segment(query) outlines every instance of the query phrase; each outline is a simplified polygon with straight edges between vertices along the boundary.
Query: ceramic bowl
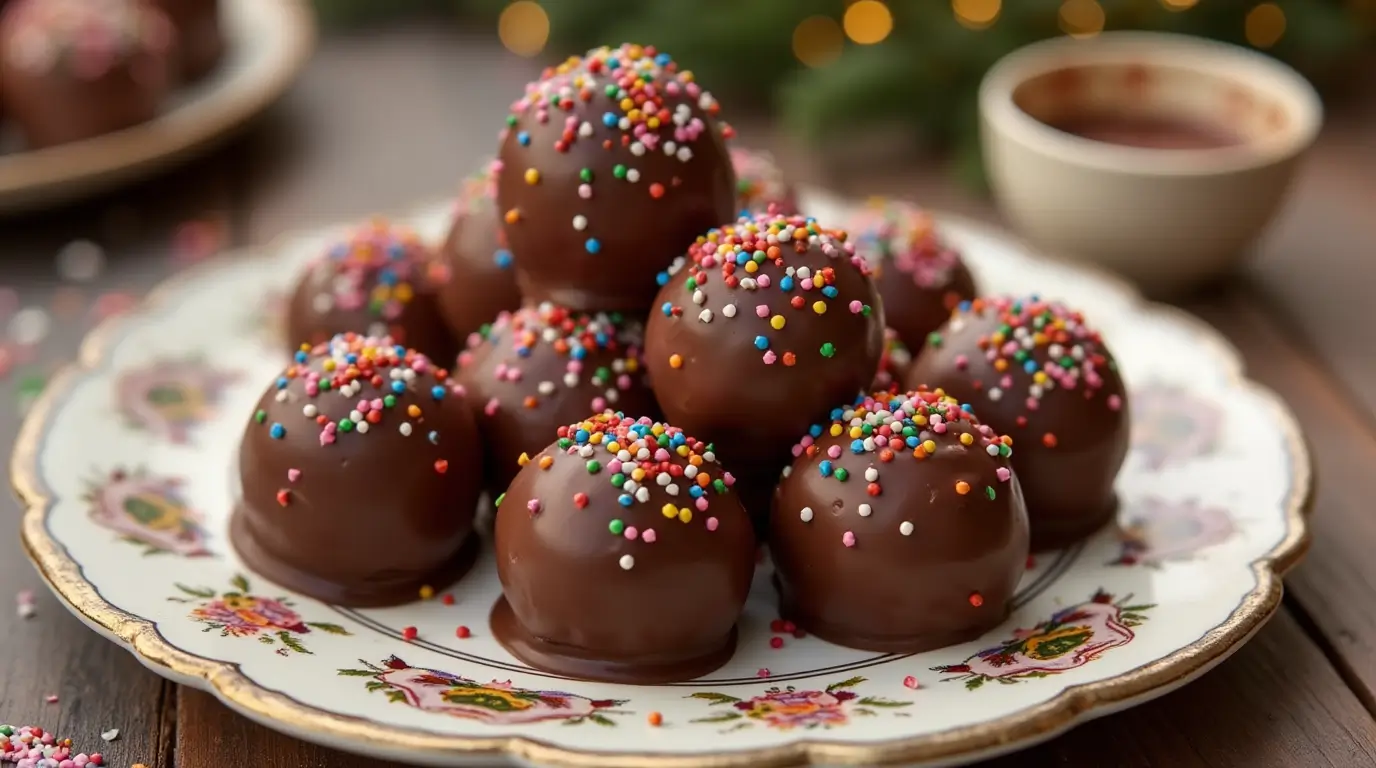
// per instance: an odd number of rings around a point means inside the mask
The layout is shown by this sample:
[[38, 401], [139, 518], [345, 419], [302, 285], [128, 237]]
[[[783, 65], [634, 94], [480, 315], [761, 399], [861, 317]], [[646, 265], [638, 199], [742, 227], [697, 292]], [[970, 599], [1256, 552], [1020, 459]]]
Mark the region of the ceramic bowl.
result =
[[[1197, 285], [1234, 267], [1280, 207], [1300, 159], [1315, 138], [1322, 121], [1322, 105], [1313, 87], [1296, 71], [1260, 53], [1227, 44], [1171, 34], [1118, 32], [1087, 39], [1059, 38], [1028, 46], [1000, 60], [985, 77], [979, 95], [983, 151], [996, 200], [1014, 227], [1049, 254], [1097, 264], [1119, 272], [1153, 295], [1173, 294]], [[1238, 139], [1232, 145], [1200, 149], [1148, 148], [1087, 139], [1048, 125], [1083, 113], [1141, 119], [1166, 118], [1225, 131]]]

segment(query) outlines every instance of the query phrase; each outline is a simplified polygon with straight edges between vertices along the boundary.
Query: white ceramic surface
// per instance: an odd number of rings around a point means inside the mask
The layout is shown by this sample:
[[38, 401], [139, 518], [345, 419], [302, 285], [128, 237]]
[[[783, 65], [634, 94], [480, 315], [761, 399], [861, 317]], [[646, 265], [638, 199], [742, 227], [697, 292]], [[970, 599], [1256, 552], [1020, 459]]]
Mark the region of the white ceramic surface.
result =
[[[983, 148], [987, 171], [999, 205], [1017, 230], [1049, 253], [1107, 267], [1127, 276], [1150, 293], [1171, 294], [1217, 276], [1246, 256], [1247, 248], [1279, 210], [1301, 157], [1315, 139], [1322, 120], [1322, 107], [1316, 92], [1296, 71], [1256, 51], [1198, 38], [1156, 33], [1112, 32], [1085, 41], [1065, 37], [1034, 44], [1005, 57], [987, 73], [979, 94]], [[1215, 149], [1146, 149], [1093, 141], [1054, 129], [1038, 120], [1084, 114], [1172, 117], [1222, 127], [1243, 137], [1242, 145]]]
[[0, 213], [21, 210], [92, 194], [138, 178], [205, 148], [274, 102], [296, 78], [309, 57], [314, 41], [314, 16], [305, 0], [226, 0], [221, 5], [227, 48], [224, 59], [207, 78], [176, 93], [160, 116], [142, 125], [87, 140], [38, 150], [0, 154]]
[[[237, 711], [284, 732], [344, 749], [433, 765], [490, 764], [497, 755], [517, 762], [591, 766], [742, 766], [840, 763], [950, 765], [1018, 748], [1182, 685], [1237, 649], [1279, 605], [1282, 573], [1303, 555], [1310, 466], [1294, 421], [1274, 395], [1242, 378], [1237, 355], [1212, 330], [1177, 312], [1142, 304], [1120, 283], [1036, 258], [998, 233], [953, 217], [937, 219], [990, 291], [1037, 292], [1082, 306], [1110, 340], [1130, 386], [1135, 445], [1119, 482], [1124, 530], [1109, 530], [1070, 550], [1035, 558], [1009, 621], [977, 642], [913, 656], [866, 654], [787, 634], [783, 649], [770, 648], [773, 594], [763, 570], [756, 579], [735, 659], [705, 680], [659, 687], [631, 687], [556, 679], [528, 668], [503, 651], [487, 631], [486, 614], [499, 589], [489, 554], [452, 590], [453, 606], [439, 599], [386, 610], [344, 610], [289, 594], [242, 568], [224, 536], [235, 480], [229, 470], [242, 428], [260, 392], [286, 361], [270, 332], [272, 295], [290, 285], [297, 267], [329, 237], [321, 231], [207, 265], [176, 280], [137, 311], [113, 321], [85, 346], [80, 363], [61, 375], [34, 410], [17, 446], [13, 480], [27, 502], [23, 539], [48, 583], [86, 623], [132, 651], [160, 675], [210, 690]], [[446, 205], [418, 213], [417, 223], [432, 236], [443, 229]], [[838, 202], [811, 196], [805, 202], [823, 218], [837, 218]], [[419, 630], [412, 643], [398, 636], [409, 625]]]

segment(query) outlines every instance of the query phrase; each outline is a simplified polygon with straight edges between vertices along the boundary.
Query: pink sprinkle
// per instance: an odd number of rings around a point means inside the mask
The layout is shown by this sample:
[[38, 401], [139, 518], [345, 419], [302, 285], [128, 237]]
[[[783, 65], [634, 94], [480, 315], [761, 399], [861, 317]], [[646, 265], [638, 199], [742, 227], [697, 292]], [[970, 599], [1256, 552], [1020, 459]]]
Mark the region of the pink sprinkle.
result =
[[1000, 467], [996, 469], [996, 474], [999, 480], [1006, 483], [1011, 477], [1011, 471], [1005, 467]]
[[773, 365], [777, 360], [777, 356], [773, 350], [766, 350], [762, 358], [765, 365]]
[[851, 313], [856, 314], [863, 312], [863, 304], [858, 300], [852, 300], [849, 304], [849, 309]]
[[940, 434], [945, 434], [948, 430], [946, 423], [942, 422], [938, 422], [933, 424], [932, 423], [932, 428], [935, 433]]
[[501, 405], [497, 398], [492, 398], [484, 405], [484, 412], [488, 417], [495, 415]]
[[626, 539], [631, 540], [635, 540], [639, 535], [638, 529], [633, 526], [625, 527], [623, 534]]
[[728, 487], [734, 486], [736, 480], [732, 473], [728, 472], [723, 472], [723, 478], [724, 484]]
[[658, 448], [653, 457], [656, 462], [667, 462], [670, 458], [670, 454], [665, 448]]
[[813, 286], [813, 282], [811, 278], [804, 278], [800, 283], [801, 289], [805, 291], [812, 290]]
[[59, 699], [57, 695], [53, 694], [49, 694], [45, 699], [48, 704], [58, 703]]
[[766, 678], [771, 675], [770, 670], [763, 667], [757, 670], [757, 677], [762, 678]]
[[301, 470], [294, 468], [290, 468], [287, 473], [288, 480], [293, 483], [297, 481], [301, 476]]
[[1122, 398], [1115, 394], [1108, 397], [1108, 406], [1110, 410], [1117, 411], [1121, 409], [1122, 405]]
[[757, 305], [756, 310], [757, 317], [764, 318], [768, 318], [770, 310], [768, 306], [761, 304], [762, 305]]
[[761, 288], [768, 288], [771, 283], [770, 277], [766, 274], [759, 274], [757, 278], [756, 277], [757, 285]]
[[651, 543], [656, 542], [657, 536], [653, 528], [647, 528], [641, 535], [641, 539], [646, 543]]
[[695, 500], [694, 505], [698, 511], [706, 511], [709, 506], [706, 496], [700, 496]]
[[709, 531], [713, 531], [717, 530], [719, 523], [718, 519], [715, 517], [709, 517], [706, 522], [706, 526]]
[[834, 445], [828, 448], [828, 457], [834, 460], [840, 458], [842, 454], [842, 451], [839, 445]]
[[593, 194], [591, 186], [587, 184], [581, 184], [578, 189], [579, 196], [583, 199], [591, 199]]
[[908, 675], [903, 680], [903, 684], [906, 688], [915, 689], [921, 688], [917, 680], [914, 676]]
[[842, 542], [847, 547], [854, 547], [856, 543], [855, 535], [850, 531], [846, 531], [843, 535]]
[[621, 473], [622, 467], [623, 465], [619, 459], [612, 459], [609, 463], [607, 468], [610, 473], [615, 474]]
[[969, 363], [968, 356], [961, 354], [956, 356], [954, 362], [957, 370], [967, 370]]
[[541, 502], [537, 499], [531, 499], [526, 505], [531, 515], [537, 514], [541, 508]]

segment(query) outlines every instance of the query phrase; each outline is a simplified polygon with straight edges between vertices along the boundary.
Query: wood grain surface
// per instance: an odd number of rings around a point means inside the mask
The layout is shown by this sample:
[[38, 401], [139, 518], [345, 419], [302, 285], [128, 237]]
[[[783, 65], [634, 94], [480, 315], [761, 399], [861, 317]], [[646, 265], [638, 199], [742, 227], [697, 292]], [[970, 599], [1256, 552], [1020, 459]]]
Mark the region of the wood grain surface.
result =
[[[1314, 451], [1319, 478], [1311, 556], [1290, 578], [1285, 608], [1237, 655], [1181, 690], [987, 765], [992, 766], [1357, 766], [1376, 762], [1376, 556], [1376, 518], [1368, 512], [1376, 478], [1376, 345], [1360, 313], [1376, 281], [1376, 97], [1335, 114], [1281, 221], [1242, 274], [1182, 303], [1226, 334], [1244, 355], [1251, 375], [1279, 392], [1299, 413]], [[80, 291], [66, 298], [80, 316], [105, 291], [141, 292], [169, 270], [170, 240], [177, 223], [193, 217], [224, 220], [233, 244], [260, 244], [287, 230], [406, 206], [446, 194], [494, 148], [494, 127], [535, 66], [503, 55], [487, 33], [468, 35], [432, 25], [402, 25], [352, 37], [329, 37], [298, 88], [252, 132], [209, 159], [140, 188], [78, 208], [19, 220], [0, 220], [0, 284], [19, 287], [25, 304], [47, 305], [56, 291]], [[38, 591], [38, 615], [26, 621], [0, 609], [0, 722], [32, 722], [75, 739], [78, 751], [103, 751], [115, 767], [206, 768], [240, 765], [268, 768], [352, 768], [385, 764], [288, 739], [231, 713], [207, 694], [166, 684], [128, 655], [73, 620], [42, 587], [13, 536], [0, 536], [0, 600], [23, 588]], [[982, 198], [953, 187], [938, 162], [916, 156], [904, 164], [826, 163], [776, 137], [766, 125], [747, 121], [739, 127], [746, 143], [769, 146], [806, 180], [849, 194], [898, 194], [996, 223], [997, 215]], [[18, 427], [15, 398], [26, 380], [73, 356], [86, 319], [75, 315], [56, 324], [35, 363], [0, 380], [0, 452]], [[59, 280], [51, 262], [57, 248], [77, 237], [91, 237], [106, 247], [108, 265], [95, 284], [74, 287]], [[17, 505], [0, 499], [0, 515], [15, 525]], [[105, 745], [98, 734], [119, 727], [120, 740]]]

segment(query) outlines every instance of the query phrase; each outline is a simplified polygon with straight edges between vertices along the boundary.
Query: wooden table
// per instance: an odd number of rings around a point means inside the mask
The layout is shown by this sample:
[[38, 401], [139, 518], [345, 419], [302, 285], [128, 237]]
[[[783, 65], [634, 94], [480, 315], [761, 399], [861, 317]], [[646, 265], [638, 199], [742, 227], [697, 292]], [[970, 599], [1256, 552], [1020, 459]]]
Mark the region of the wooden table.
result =
[[[1252, 375], [1294, 404], [1313, 447], [1320, 485], [1313, 517], [1314, 545], [1307, 561], [1290, 576], [1283, 609], [1243, 650], [1198, 681], [1162, 699], [1081, 727], [1059, 739], [989, 765], [1008, 766], [1351, 766], [1376, 765], [1376, 516], [1369, 512], [1376, 485], [1376, 344], [1367, 315], [1376, 286], [1376, 90], [1334, 115], [1285, 215], [1245, 271], [1221, 286], [1182, 304], [1219, 328], [1243, 352]], [[57, 319], [35, 363], [0, 377], [0, 445], [7, 445], [18, 425], [16, 398], [44, 372], [72, 357], [87, 323], [84, 302], [105, 291], [142, 292], [171, 270], [170, 243], [177, 224], [192, 218], [222, 222], [231, 244], [261, 243], [287, 229], [403, 207], [448, 193], [494, 146], [496, 127], [532, 67], [502, 54], [486, 31], [469, 35], [418, 25], [328, 40], [298, 88], [263, 124], [203, 162], [117, 197], [38, 217], [0, 221], [0, 285], [18, 289], [25, 304], [65, 307], [77, 316]], [[0, 537], [0, 593], [37, 589], [37, 616], [25, 622], [7, 606], [0, 614], [0, 722], [35, 723], [75, 740], [78, 751], [104, 751], [108, 765], [195, 768], [230, 765], [282, 768], [378, 765], [274, 734], [231, 713], [205, 693], [171, 685], [145, 669], [130, 655], [81, 626], [42, 588], [13, 535]], [[986, 201], [961, 193], [931, 169], [839, 174], [791, 159], [805, 176], [851, 194], [903, 194], [927, 204], [997, 221]], [[63, 284], [52, 263], [58, 248], [78, 237], [90, 237], [107, 247], [107, 267], [92, 285]], [[17, 528], [17, 505], [0, 498], [10, 532]], [[774, 144], [766, 132], [745, 128], [745, 143]], [[98, 734], [118, 727], [120, 740], [105, 745]]]

